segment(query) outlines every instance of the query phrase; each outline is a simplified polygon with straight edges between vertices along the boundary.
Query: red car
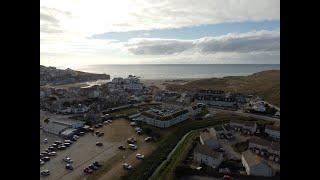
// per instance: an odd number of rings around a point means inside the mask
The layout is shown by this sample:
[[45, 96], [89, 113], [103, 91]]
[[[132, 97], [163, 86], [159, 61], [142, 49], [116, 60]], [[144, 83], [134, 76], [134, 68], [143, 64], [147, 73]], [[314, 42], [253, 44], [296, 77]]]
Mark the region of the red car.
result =
[[83, 169], [84, 173], [89, 174], [93, 173], [93, 170], [87, 167], [86, 169], [85, 167], [84, 171]]
[[228, 175], [224, 175], [223, 178], [223, 180], [233, 180], [233, 178], [232, 177]]

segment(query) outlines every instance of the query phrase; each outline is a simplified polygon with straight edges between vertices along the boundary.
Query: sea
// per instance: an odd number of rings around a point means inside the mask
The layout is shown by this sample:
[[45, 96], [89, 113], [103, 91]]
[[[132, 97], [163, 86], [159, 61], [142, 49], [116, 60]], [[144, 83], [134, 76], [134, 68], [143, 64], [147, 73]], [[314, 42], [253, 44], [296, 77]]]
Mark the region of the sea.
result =
[[94, 73], [104, 73], [110, 75], [111, 79], [115, 77], [126, 77], [129, 75], [134, 75], [139, 77], [142, 79], [180, 79], [203, 78], [219, 77], [232, 76], [240, 76], [249, 75], [258, 72], [268, 70], [280, 70], [280, 64], [148, 64], [112, 65], [88, 65], [77, 68], [76, 70]]

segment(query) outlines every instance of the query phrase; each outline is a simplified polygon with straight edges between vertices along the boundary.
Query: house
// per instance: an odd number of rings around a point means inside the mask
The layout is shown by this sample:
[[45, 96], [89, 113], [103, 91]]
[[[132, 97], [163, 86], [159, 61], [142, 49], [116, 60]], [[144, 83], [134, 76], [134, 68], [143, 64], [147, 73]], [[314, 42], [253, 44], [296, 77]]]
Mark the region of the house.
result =
[[280, 139], [280, 127], [278, 126], [270, 125], [266, 125], [265, 129], [265, 133], [269, 135], [271, 137], [275, 139]]
[[195, 97], [195, 102], [202, 103], [213, 106], [225, 107], [232, 108], [237, 107], [237, 102], [235, 98], [234, 97], [230, 97], [225, 93], [223, 91], [215, 90], [200, 90], [195, 94], [194, 99]]
[[200, 139], [201, 146], [202, 145], [206, 145], [212, 149], [217, 149], [221, 147], [219, 142], [217, 136], [216, 130], [214, 128], [210, 128], [208, 129], [207, 129], [201, 132], [199, 137]]
[[239, 128], [244, 131], [248, 131], [250, 134], [254, 134], [257, 130], [257, 124], [254, 122], [247, 121], [231, 120], [230, 122], [230, 126], [234, 128]]
[[258, 154], [265, 155], [263, 154], [268, 153], [270, 157], [271, 156], [278, 156], [276, 157], [280, 158], [280, 143], [278, 142], [269, 141], [259, 138], [251, 138], [247, 141], [249, 141], [249, 149], [257, 153]]
[[245, 168], [247, 175], [258, 176], [262, 176], [269, 177], [273, 176], [273, 172], [270, 166], [260, 157], [254, 154], [250, 151], [249, 150], [244, 152], [243, 151], [241, 158], [242, 163]]
[[199, 163], [204, 164], [213, 168], [217, 168], [221, 163], [223, 159], [223, 154], [212, 149], [209, 146], [205, 145], [201, 145], [199, 144], [195, 147], [194, 152], [194, 161], [198, 162]]

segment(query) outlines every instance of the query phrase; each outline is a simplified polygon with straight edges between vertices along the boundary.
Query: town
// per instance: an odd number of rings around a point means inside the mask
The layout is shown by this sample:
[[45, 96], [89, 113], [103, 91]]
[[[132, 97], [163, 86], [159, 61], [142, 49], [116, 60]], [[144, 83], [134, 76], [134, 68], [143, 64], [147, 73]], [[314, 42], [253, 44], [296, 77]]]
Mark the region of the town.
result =
[[[40, 87], [40, 173], [42, 179], [74, 179], [87, 177], [94, 179], [101, 179], [114, 176], [115, 179], [128, 176], [134, 176], [138, 168], [143, 169], [143, 163], [152, 162], [152, 156], [161, 151], [157, 148], [162, 145], [163, 151], [167, 148], [164, 143], [177, 131], [176, 138], [180, 137], [179, 132], [184, 138], [176, 139], [183, 144], [183, 148], [178, 142], [172, 143], [168, 157], [159, 157], [159, 160], [174, 159], [167, 163], [153, 164], [147, 174], [151, 178], [163, 177], [172, 178], [172, 174], [167, 174], [166, 168], [176, 161], [174, 176], [182, 179], [187, 176], [200, 175], [215, 177], [221, 177], [225, 179], [253, 177], [276, 177], [280, 175], [280, 109], [255, 95], [230, 92], [225, 92], [218, 89], [196, 89], [182, 93], [171, 91], [152, 85], [145, 85], [137, 76], [130, 75], [126, 78], [118, 77], [102, 84], [83, 86], [73, 85], [67, 81], [59, 82], [49, 85], [44, 81]], [[186, 133], [181, 133], [187, 129], [192, 126], [192, 130]], [[185, 153], [174, 156], [177, 150]], [[68, 84], [68, 86], [60, 86], [60, 84]], [[220, 117], [226, 118], [220, 121]]]

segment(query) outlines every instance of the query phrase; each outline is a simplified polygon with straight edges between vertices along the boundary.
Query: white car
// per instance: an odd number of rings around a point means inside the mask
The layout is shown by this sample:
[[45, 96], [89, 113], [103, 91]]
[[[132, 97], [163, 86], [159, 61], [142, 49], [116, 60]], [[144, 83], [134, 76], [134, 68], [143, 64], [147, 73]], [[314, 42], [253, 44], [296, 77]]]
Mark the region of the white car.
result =
[[46, 163], [44, 161], [40, 159], [40, 165], [44, 165]]
[[44, 143], [48, 143], [48, 139], [44, 139], [43, 142]]
[[142, 154], [136, 154], [136, 158], [139, 159], [143, 159], [144, 157], [144, 155]]
[[68, 163], [73, 163], [73, 161], [70, 157], [66, 157], [62, 160]]
[[57, 155], [55, 151], [52, 151], [51, 153], [50, 151], [48, 155], [51, 156], [56, 156]]
[[44, 170], [39, 173], [43, 176], [47, 176], [50, 175], [50, 171], [48, 170]]
[[137, 148], [137, 145], [133, 144], [129, 144], [130, 149], [135, 150], [137, 150], [138, 146]]
[[124, 163], [123, 166], [124, 169], [131, 170], [132, 168], [132, 166], [127, 163]]

